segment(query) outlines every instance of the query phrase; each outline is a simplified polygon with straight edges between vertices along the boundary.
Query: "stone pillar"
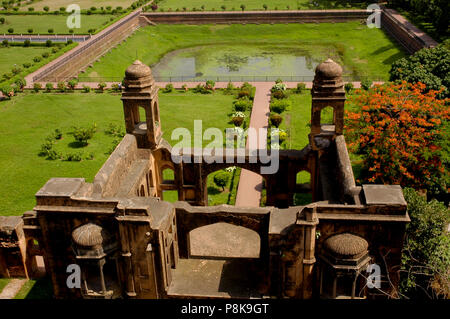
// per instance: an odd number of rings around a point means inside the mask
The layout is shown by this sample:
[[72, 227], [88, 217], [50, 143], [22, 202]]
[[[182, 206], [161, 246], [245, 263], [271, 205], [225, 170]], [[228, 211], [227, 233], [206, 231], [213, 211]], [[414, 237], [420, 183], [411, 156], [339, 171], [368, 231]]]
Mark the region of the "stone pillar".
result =
[[[135, 135], [138, 143], [138, 147], [154, 149], [160, 144], [162, 134], [161, 129], [158, 98], [158, 88], [156, 85], [150, 68], [141, 62], [137, 60], [126, 70], [124, 81], [125, 88], [122, 94], [125, 124], [127, 133]], [[145, 121], [141, 121], [139, 111], [140, 106], [145, 109]]]

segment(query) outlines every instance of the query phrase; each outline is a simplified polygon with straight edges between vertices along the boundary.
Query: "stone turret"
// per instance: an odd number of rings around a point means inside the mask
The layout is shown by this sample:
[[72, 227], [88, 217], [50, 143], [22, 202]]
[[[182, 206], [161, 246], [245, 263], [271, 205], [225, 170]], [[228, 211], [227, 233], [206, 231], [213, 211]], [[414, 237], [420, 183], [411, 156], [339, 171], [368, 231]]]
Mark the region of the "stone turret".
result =
[[[342, 67], [331, 59], [327, 59], [316, 67], [315, 75], [311, 92], [312, 98], [311, 121], [311, 126], [310, 143], [313, 149], [317, 150], [325, 147], [329, 145], [331, 140], [343, 133], [344, 121], [344, 116], [345, 92], [342, 77], [343, 72]], [[325, 123], [322, 114], [322, 110], [330, 106], [333, 110], [333, 116], [332, 123]]]
[[[126, 132], [136, 136], [139, 147], [154, 149], [160, 144], [162, 132], [161, 131], [158, 98], [158, 88], [156, 85], [150, 68], [137, 59], [125, 72], [124, 85], [125, 87], [122, 96], [126, 128]], [[139, 111], [139, 107], [144, 108], [146, 117], [145, 121], [141, 121]]]

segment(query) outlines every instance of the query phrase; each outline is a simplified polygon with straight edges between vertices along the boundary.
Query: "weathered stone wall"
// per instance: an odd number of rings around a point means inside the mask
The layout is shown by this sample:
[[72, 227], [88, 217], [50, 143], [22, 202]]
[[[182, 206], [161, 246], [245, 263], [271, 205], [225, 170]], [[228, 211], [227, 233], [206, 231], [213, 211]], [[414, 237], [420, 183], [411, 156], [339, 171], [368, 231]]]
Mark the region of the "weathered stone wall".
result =
[[438, 45], [438, 43], [403, 17], [396, 11], [392, 9], [383, 9], [381, 17], [381, 22], [382, 28], [398, 42], [407, 52], [411, 54], [423, 48], [434, 47]]
[[298, 23], [341, 22], [362, 19], [367, 19], [368, 13], [364, 10], [305, 10], [297, 11], [292, 10], [288, 11], [247, 11], [241, 12], [237, 11], [217, 12], [146, 12], [142, 13], [143, 19], [140, 20], [144, 23], [148, 20], [152, 23], [187, 24], [248, 23]]

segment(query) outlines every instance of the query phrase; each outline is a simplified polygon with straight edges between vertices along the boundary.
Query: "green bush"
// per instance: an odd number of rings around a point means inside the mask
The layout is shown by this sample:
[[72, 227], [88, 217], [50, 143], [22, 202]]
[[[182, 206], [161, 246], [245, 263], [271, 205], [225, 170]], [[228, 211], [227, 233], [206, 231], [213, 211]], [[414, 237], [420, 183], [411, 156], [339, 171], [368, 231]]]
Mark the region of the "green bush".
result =
[[83, 153], [81, 152], [76, 152], [72, 153], [68, 153], [64, 155], [63, 156], [63, 160], [68, 161], [78, 161], [78, 162], [82, 160], [83, 158]]
[[46, 45], [47, 47], [51, 47], [52, 45], [53, 44], [51, 40], [47, 40], [46, 43]]
[[47, 92], [50, 92], [54, 89], [54, 85], [51, 83], [46, 83], [45, 87]]
[[275, 113], [276, 114], [271, 114], [269, 120], [270, 118], [270, 123], [277, 128], [278, 128], [281, 123], [282, 123], [283, 119], [284, 118], [280, 115]]
[[31, 41], [28, 39], [24, 41], [23, 46], [25, 47], [29, 47], [31, 45]]
[[53, 28], [49, 28], [51, 29], [48, 29], [48, 33], [50, 34], [54, 33], [54, 29]]
[[284, 91], [275, 91], [272, 93], [272, 97], [276, 99], [282, 99], [286, 98], [286, 95]]
[[37, 83], [37, 82], [33, 84], [33, 89], [36, 93], [40, 91], [39, 90], [43, 89], [42, 88], [42, 87], [41, 83]]
[[37, 56], [33, 58], [33, 61], [37, 63], [41, 61], [41, 57]]
[[361, 88], [367, 91], [368, 90], [369, 90], [372, 85], [372, 81], [368, 80], [369, 79], [365, 79], [360, 82], [361, 84]]
[[2, 42], [2, 46], [7, 47], [9, 46], [9, 44], [8, 40], [4, 39]]
[[49, 11], [49, 7], [48, 6], [44, 6], [43, 9], [46, 13], [47, 12]]
[[169, 93], [173, 92], [174, 89], [173, 84], [170, 83], [166, 85], [164, 90], [162, 91], [165, 93]]
[[90, 86], [84, 85], [83, 86], [83, 92], [85, 93], [89, 93], [91, 90]]
[[88, 141], [92, 138], [96, 131], [96, 125], [94, 124], [93, 126], [86, 128], [74, 126], [73, 131], [69, 134], [73, 135], [74, 139], [82, 145], [84, 146], [88, 145]]
[[0, 24], [4, 24], [6, 20], [4, 17], [0, 17]]
[[45, 53], [42, 53], [42, 56], [43, 58], [47, 58], [51, 55], [47, 52], [43, 52]]
[[235, 101], [234, 102], [234, 110], [237, 112], [244, 112], [252, 106], [252, 102], [250, 100], [246, 99], [239, 99]]
[[104, 90], [107, 86], [108, 85], [104, 82], [102, 82], [98, 84], [98, 90], [102, 92], [104, 91]]
[[222, 191], [226, 190], [225, 189], [225, 186], [227, 186], [230, 176], [228, 172], [222, 171], [220, 171], [214, 175], [214, 182], [218, 187], [222, 187]]
[[25, 63], [23, 63], [23, 67], [26, 68], [30, 68], [31, 67], [31, 63], [27, 62]]
[[349, 94], [354, 90], [354, 86], [353, 85], [351, 82], [347, 82], [349, 83], [346, 83], [344, 87], [347, 94]]
[[270, 110], [273, 112], [280, 114], [284, 112], [290, 105], [290, 101], [286, 100], [273, 100], [270, 105]]
[[60, 92], [65, 92], [66, 88], [65, 82], [63, 81], [61, 81], [57, 83], [57, 87]]
[[28, 30], [28, 33], [32, 34], [33, 32], [33, 28], [28, 28], [27, 32]]
[[298, 83], [296, 88], [296, 92], [297, 94], [301, 94], [306, 88], [306, 85], [303, 83]]
[[442, 44], [434, 48], [423, 49], [411, 55], [398, 60], [393, 63], [390, 72], [390, 81], [403, 80], [412, 83], [421, 82], [426, 85], [427, 90], [439, 90], [444, 86], [444, 92], [439, 95], [440, 98], [449, 97], [450, 95], [450, 63], [447, 61], [450, 61], [450, 40], [446, 44]]
[[14, 29], [13, 28], [9, 28], [8, 31], [8, 33], [12, 34], [13, 32], [14, 34]]

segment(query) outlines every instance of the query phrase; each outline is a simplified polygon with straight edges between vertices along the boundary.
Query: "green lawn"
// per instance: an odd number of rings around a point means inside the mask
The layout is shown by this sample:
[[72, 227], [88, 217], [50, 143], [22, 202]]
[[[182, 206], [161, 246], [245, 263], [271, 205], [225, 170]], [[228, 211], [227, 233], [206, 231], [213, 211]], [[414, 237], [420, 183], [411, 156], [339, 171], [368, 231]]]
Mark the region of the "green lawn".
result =
[[15, 64], [24, 70], [23, 63], [33, 63], [33, 59], [36, 55], [41, 57], [42, 53], [46, 52], [50, 53], [52, 49], [45, 47], [4, 47], [0, 46], [0, 75], [5, 73], [9, 73]]
[[359, 76], [368, 76], [373, 79], [387, 80], [392, 62], [404, 56], [402, 49], [380, 29], [370, 29], [356, 21], [344, 23], [299, 24], [223, 25], [160, 25], [141, 28], [125, 42], [113, 49], [90, 68], [82, 75], [82, 79], [96, 81], [100, 78], [118, 79], [122, 77], [125, 69], [137, 58], [149, 65], [155, 64], [166, 54], [174, 50], [208, 45], [212, 46], [220, 44], [221, 48], [227, 45], [232, 49], [237, 42], [242, 46], [247, 44], [252, 46], [259, 45], [278, 47], [282, 46], [289, 50], [302, 50], [307, 57], [315, 61], [321, 61], [330, 56], [344, 66], [345, 75], [355, 78]]
[[[53, 29], [54, 30], [53, 34], [69, 34], [69, 29], [66, 24], [68, 16], [58, 15], [0, 15], [0, 17], [4, 17], [6, 20], [4, 24], [0, 24], [0, 34], [9, 34], [8, 29], [12, 28], [14, 29], [13, 34], [29, 34], [28, 29], [33, 29], [32, 34], [49, 34], [48, 30]], [[75, 34], [88, 34], [88, 30], [92, 29], [96, 29], [97, 31], [117, 17], [114, 15], [81, 15], [81, 28], [77, 29], [78, 28], [73, 29]]]
[[313, 5], [310, 0], [272, 0], [268, 1], [254, 0], [207, 0], [209, 1], [201, 0], [188, 0], [184, 1], [176, 0], [163, 0], [157, 5], [161, 8], [168, 10], [170, 7], [174, 12], [178, 7], [181, 11], [185, 6], [189, 12], [195, 8], [200, 10], [203, 5], [205, 10], [210, 10], [215, 9], [216, 11], [223, 10], [221, 7], [225, 4], [226, 10], [241, 10], [240, 5], [245, 4], [245, 10], [264, 10], [263, 4], [267, 4], [268, 10], [272, 10], [276, 9], [280, 10], [315, 9], [337, 9], [360, 8], [366, 8], [367, 6], [366, 2], [349, 1], [342, 1], [318, 0], [314, 1], [319, 5], [317, 6]]
[[[34, 71], [78, 45], [75, 41], [74, 43], [67, 45], [62, 44], [54, 45], [51, 48], [43, 46], [32, 46], [28, 47], [16, 46], [10, 46], [8, 47], [0, 46], [0, 86], [7, 82], [14, 82], [15, 79], [19, 78], [23, 78], [28, 74], [34, 72]], [[21, 72], [9, 80], [3, 77], [4, 74], [9, 74], [13, 76], [12, 69], [16, 67], [20, 68]], [[41, 60], [35, 63], [34, 59], [36, 56]], [[48, 53], [48, 57], [46, 58], [41, 55], [44, 53]], [[30, 67], [25, 68], [24, 64], [28, 63]], [[52, 50], [56, 50], [55, 54]]]
[[0, 278], [0, 292], [2, 291], [5, 286], [9, 283], [10, 279], [6, 278]]
[[[81, 93], [55, 94], [39, 93], [24, 93], [8, 101], [0, 102], [0, 137], [0, 147], [2, 151], [0, 155], [0, 180], [0, 215], [20, 215], [25, 211], [33, 208], [35, 204], [34, 194], [52, 177], [83, 177], [91, 183], [95, 175], [106, 160], [114, 138], [105, 133], [110, 123], [123, 125], [123, 110], [119, 95], [91, 93], [87, 94]], [[222, 130], [232, 126], [227, 115], [231, 110], [234, 97], [218, 91], [209, 95], [196, 94], [191, 92], [183, 93], [160, 93], [160, 110], [162, 129], [167, 140], [173, 143], [170, 137], [172, 130], [178, 127], [185, 127], [192, 131], [194, 119], [203, 119], [203, 129], [216, 126]], [[93, 153], [95, 159], [76, 162], [47, 159], [38, 155], [45, 138], [57, 128], [61, 129], [64, 137], [56, 143], [54, 148], [61, 153], [74, 153], [82, 151], [86, 154]], [[97, 132], [86, 148], [77, 148], [72, 136], [68, 134], [74, 125], [86, 127], [94, 123], [98, 126]]]
[[131, 5], [135, 0], [79, 0], [75, 1], [71, 0], [42, 0], [28, 5], [22, 6], [25, 10], [29, 10], [26, 8], [33, 7], [37, 11], [42, 11], [45, 6], [49, 7], [50, 11], [59, 10], [60, 7], [66, 7], [69, 5], [74, 3], [80, 6], [81, 9], [88, 9], [94, 6], [98, 9], [102, 7], [107, 8], [105, 7], [110, 6], [113, 8], [120, 6], [125, 9]]

